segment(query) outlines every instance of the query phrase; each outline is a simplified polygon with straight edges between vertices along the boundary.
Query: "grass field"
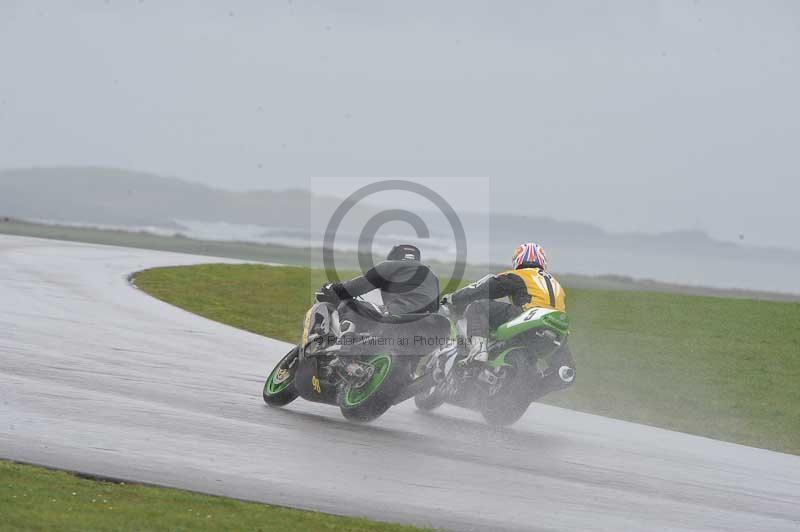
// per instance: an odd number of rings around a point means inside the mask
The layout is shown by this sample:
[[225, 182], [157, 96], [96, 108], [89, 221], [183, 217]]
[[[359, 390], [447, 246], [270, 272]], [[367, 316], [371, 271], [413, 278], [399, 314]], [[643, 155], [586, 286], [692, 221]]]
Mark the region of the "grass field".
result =
[[89, 480], [66, 473], [46, 470], [41, 468], [0, 461], [0, 531], [82, 532], [95, 531], [135, 532], [142, 531], [188, 532], [199, 531], [271, 531], [414, 532], [422, 529], [264, 505], [164, 488]]
[[[573, 389], [545, 398], [545, 402], [578, 410], [800, 455], [800, 304], [642, 292], [624, 292], [568, 288], [568, 308], [572, 323], [571, 343], [578, 365], [578, 378]], [[136, 276], [136, 285], [157, 298], [212, 319], [260, 334], [292, 342], [298, 340], [303, 314], [311, 301], [313, 290], [323, 282], [323, 272], [304, 268], [251, 265], [204, 265], [150, 270]]]

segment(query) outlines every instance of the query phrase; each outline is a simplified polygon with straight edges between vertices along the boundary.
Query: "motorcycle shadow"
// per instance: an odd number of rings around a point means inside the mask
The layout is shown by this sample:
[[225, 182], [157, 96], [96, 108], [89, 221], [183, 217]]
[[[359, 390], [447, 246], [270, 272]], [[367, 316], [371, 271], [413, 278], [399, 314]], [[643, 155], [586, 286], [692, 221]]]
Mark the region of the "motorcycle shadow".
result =
[[[338, 416], [338, 412], [332, 411], [328, 414], [286, 408], [282, 409], [272, 409], [265, 406], [268, 411], [279, 419], [284, 420], [294, 429], [299, 429], [303, 431], [345, 433], [349, 435], [362, 435], [377, 439], [397, 441], [417, 442], [425, 438], [425, 435], [401, 429], [381, 425], [376, 422], [370, 424], [353, 422]], [[269, 421], [274, 424], [277, 419], [273, 418]], [[387, 417], [391, 414], [387, 413]]]
[[470, 419], [465, 417], [450, 415], [441, 411], [433, 411], [415, 410], [416, 417], [421, 421], [421, 426], [432, 429], [448, 437], [448, 439], [470, 437], [483, 441], [490, 441], [496, 444], [506, 444], [514, 447], [519, 446], [535, 448], [539, 451], [545, 451], [549, 449], [559, 450], [572, 441], [568, 437], [550, 432], [517, 426], [503, 427], [493, 427], [485, 423], [477, 413], [470, 412], [476, 419]]
[[[330, 414], [293, 409], [273, 409], [266, 407], [272, 415], [270, 423], [282, 423], [319, 439], [341, 437], [358, 439], [384, 445], [410, 444], [437, 454], [437, 450], [442, 450], [444, 454], [450, 455], [462, 444], [483, 446], [496, 445], [507, 448], [535, 449], [543, 455], [559, 454], [571, 442], [567, 437], [549, 432], [522, 427], [509, 427], [497, 428], [487, 425], [477, 414], [464, 410], [465, 415], [476, 415], [475, 419], [453, 415], [441, 411], [429, 412], [418, 410], [390, 411], [380, 420], [370, 424], [355, 423], [340, 417], [332, 410]], [[396, 415], [401, 415], [408, 421], [411, 413], [414, 423], [401, 422], [403, 429], [388, 425], [397, 423]]]

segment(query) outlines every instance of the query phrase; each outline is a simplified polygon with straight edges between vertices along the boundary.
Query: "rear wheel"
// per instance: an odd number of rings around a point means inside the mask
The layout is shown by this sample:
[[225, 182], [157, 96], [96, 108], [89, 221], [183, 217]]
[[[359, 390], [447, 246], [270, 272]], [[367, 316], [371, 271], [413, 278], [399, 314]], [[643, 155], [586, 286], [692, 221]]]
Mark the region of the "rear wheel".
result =
[[265, 382], [262, 395], [265, 403], [271, 406], [283, 406], [291, 402], [298, 397], [298, 393], [294, 385], [294, 381], [299, 354], [299, 347], [296, 347], [286, 355], [285, 355], [272, 371]]
[[339, 392], [338, 401], [343, 416], [351, 421], [366, 422], [372, 421], [387, 411], [392, 405], [395, 397], [405, 383], [406, 373], [401, 365], [391, 353], [381, 353], [370, 358], [367, 362], [372, 368], [372, 374], [367, 381], [359, 386], [346, 385], [342, 386]]
[[528, 360], [527, 354], [523, 349], [509, 354], [504, 361], [510, 365], [504, 368], [506, 374], [503, 378], [502, 386], [493, 394], [484, 399], [481, 410], [484, 419], [492, 426], [509, 426], [519, 420], [527, 410], [531, 402], [530, 389], [532, 385], [531, 378], [535, 376], [535, 369]]

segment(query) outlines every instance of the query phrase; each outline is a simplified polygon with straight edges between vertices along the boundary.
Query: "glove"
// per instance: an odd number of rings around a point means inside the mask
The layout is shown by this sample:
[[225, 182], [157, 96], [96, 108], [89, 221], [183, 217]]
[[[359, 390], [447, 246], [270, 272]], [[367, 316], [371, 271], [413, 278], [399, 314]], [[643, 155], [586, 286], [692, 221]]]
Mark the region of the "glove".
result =
[[440, 306], [446, 307], [453, 315], [458, 316], [464, 313], [464, 307], [454, 302], [452, 298], [453, 294], [447, 294], [441, 297]]
[[327, 283], [321, 287], [317, 295], [317, 300], [320, 301], [335, 303], [340, 299], [337, 294], [332, 283]]

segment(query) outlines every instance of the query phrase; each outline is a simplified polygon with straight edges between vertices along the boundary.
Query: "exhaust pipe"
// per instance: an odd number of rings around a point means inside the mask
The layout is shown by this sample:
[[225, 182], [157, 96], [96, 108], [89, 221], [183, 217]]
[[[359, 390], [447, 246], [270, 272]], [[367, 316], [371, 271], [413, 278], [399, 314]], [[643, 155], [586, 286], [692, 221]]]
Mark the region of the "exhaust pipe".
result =
[[576, 374], [575, 368], [565, 365], [558, 368], [558, 370], [549, 373], [543, 376], [539, 381], [535, 383], [531, 391], [531, 401], [535, 401], [551, 392], [566, 388], [574, 382]]
[[566, 384], [569, 384], [573, 382], [575, 378], [575, 371], [573, 367], [567, 366], [561, 366], [558, 370], [558, 375], [562, 382]]

